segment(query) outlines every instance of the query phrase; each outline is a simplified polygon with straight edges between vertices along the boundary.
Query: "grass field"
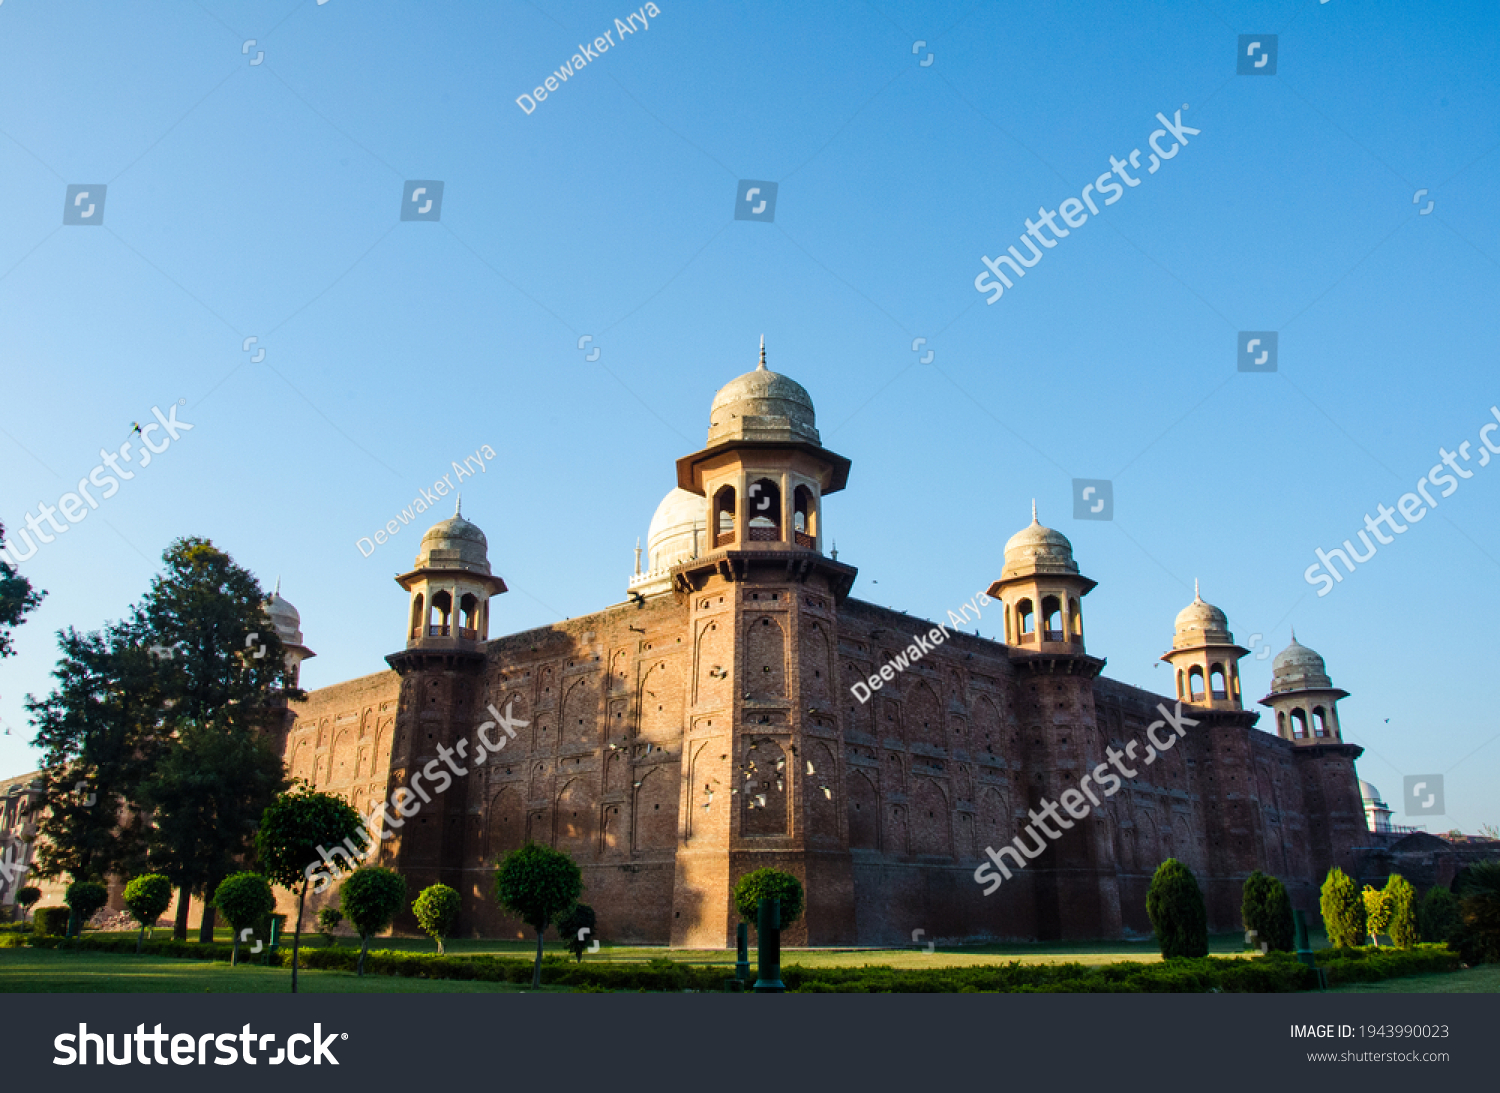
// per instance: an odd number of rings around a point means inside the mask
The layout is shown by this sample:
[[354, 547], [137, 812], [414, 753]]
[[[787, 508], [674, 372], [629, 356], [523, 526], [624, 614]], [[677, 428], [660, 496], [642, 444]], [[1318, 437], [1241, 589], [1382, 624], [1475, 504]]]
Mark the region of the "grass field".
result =
[[1500, 965], [1488, 964], [1451, 973], [1413, 976], [1365, 984], [1354, 984], [1332, 989], [1327, 993], [1500, 993]]

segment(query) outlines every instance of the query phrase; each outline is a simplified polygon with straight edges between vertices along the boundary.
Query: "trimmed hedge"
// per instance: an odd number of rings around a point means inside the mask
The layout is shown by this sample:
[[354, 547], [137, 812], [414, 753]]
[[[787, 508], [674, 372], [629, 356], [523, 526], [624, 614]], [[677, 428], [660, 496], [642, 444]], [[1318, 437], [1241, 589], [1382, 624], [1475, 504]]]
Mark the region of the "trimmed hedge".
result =
[[[781, 977], [789, 990], [807, 993], [1287, 993], [1317, 989], [1316, 973], [1289, 954], [1274, 952], [1264, 956], [1244, 958], [1203, 957], [1150, 963], [1124, 962], [1100, 966], [1019, 963], [933, 968], [783, 966]], [[547, 985], [592, 990], [633, 991], [720, 991], [730, 971], [722, 966], [689, 965], [661, 957], [639, 964], [571, 963], [561, 955], [544, 956]], [[1377, 981], [1402, 976], [1457, 971], [1460, 956], [1440, 945], [1421, 945], [1411, 950], [1353, 948], [1321, 950], [1315, 954], [1331, 985]], [[532, 961], [490, 956], [437, 955], [373, 949], [366, 957], [366, 974], [524, 984], [531, 982]], [[143, 950], [150, 955], [228, 962], [230, 945], [163, 941], [146, 943]], [[31, 946], [63, 950], [134, 953], [134, 939], [28, 937]], [[352, 948], [303, 949], [301, 968], [353, 972], [359, 953]], [[269, 955], [274, 966], [289, 966], [289, 950], [279, 949]]]
[[66, 933], [71, 914], [67, 907], [50, 906], [37, 909], [32, 916], [35, 935], [61, 936]]

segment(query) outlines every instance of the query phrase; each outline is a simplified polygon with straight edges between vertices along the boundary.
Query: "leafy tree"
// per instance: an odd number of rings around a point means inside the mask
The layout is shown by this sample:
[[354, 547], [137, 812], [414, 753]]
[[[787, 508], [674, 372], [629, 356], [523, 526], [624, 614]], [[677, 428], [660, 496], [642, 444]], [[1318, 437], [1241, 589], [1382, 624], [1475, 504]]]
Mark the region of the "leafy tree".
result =
[[47, 808], [40, 813], [35, 868], [39, 876], [55, 878], [67, 874], [77, 881], [138, 872], [144, 857], [139, 816], [133, 808], [136, 788], [160, 756], [164, 697], [149, 630], [138, 611], [128, 619], [87, 635], [70, 629], [58, 633], [60, 657], [52, 675], [56, 682], [50, 695], [40, 701], [29, 695], [25, 703], [36, 734], [32, 744], [43, 752], [42, 779]]
[[1489, 861], [1476, 864], [1466, 868], [1457, 892], [1462, 926], [1459, 937], [1459, 949], [1469, 964], [1500, 962], [1500, 862]]
[[1147, 893], [1147, 911], [1164, 958], [1208, 956], [1206, 907], [1196, 879], [1188, 867], [1176, 859], [1167, 859], [1157, 868]]
[[68, 936], [78, 936], [89, 919], [108, 903], [108, 890], [104, 885], [94, 881], [79, 880], [73, 882], [65, 889], [64, 900], [71, 912], [68, 932]]
[[[24, 621], [24, 616], [35, 609], [47, 593], [34, 590], [28, 579], [19, 575], [18, 568], [0, 556], [0, 659], [14, 655], [11, 637], [12, 631]], [[0, 550], [5, 547], [5, 527], [0, 523]]]
[[508, 853], [497, 867], [494, 884], [496, 899], [502, 908], [536, 930], [537, 942], [532, 981], [532, 989], [540, 988], [544, 932], [548, 925], [575, 903], [583, 888], [581, 873], [576, 863], [568, 854], [529, 841], [522, 847]]
[[1326, 933], [1331, 943], [1337, 947], [1360, 947], [1364, 942], [1367, 932], [1365, 902], [1355, 881], [1336, 866], [1330, 869], [1321, 890], [1320, 908]]
[[264, 875], [250, 871], [241, 871], [228, 876], [217, 885], [212, 894], [212, 903], [223, 913], [233, 932], [231, 966], [237, 965], [237, 953], [242, 932], [253, 928], [267, 918], [275, 909], [275, 898], [268, 880]]
[[763, 868], [744, 874], [733, 888], [733, 899], [738, 914], [753, 926], [757, 919], [760, 898], [780, 898], [780, 919], [782, 928], [788, 927], [801, 917], [804, 909], [804, 891], [800, 881], [792, 874], [770, 868]]
[[411, 906], [420, 927], [436, 941], [439, 955], [443, 955], [445, 938], [451, 934], [460, 910], [461, 898], [457, 891], [444, 884], [435, 884], [423, 890]]
[[343, 922], [343, 911], [330, 905], [319, 910], [316, 918], [317, 926], [327, 945], [331, 947], [337, 946], [337, 940], [335, 932]]
[[1389, 914], [1387, 930], [1394, 944], [1401, 949], [1410, 949], [1421, 939], [1418, 924], [1416, 889], [1400, 874], [1391, 874], [1384, 889], [1385, 904]]
[[161, 874], [147, 874], [135, 878], [128, 883], [124, 891], [124, 901], [127, 909], [140, 925], [136, 950], [139, 955], [147, 931], [166, 910], [172, 900], [172, 888], [170, 880]]
[[1271, 951], [1291, 951], [1294, 945], [1295, 928], [1290, 900], [1283, 883], [1279, 879], [1254, 870], [1243, 885], [1242, 918], [1247, 931], [1254, 931], [1256, 941], [1265, 943]]
[[1379, 936], [1388, 926], [1392, 910], [1387, 906], [1386, 893], [1367, 884], [1361, 894], [1365, 912], [1366, 931], [1374, 947], [1379, 947]]
[[[280, 761], [260, 735], [267, 709], [283, 698], [300, 698], [280, 640], [265, 613], [265, 596], [256, 578], [206, 538], [188, 537], [175, 540], [163, 554], [164, 569], [155, 577], [140, 609], [157, 646], [173, 649], [172, 656], [161, 661], [172, 749], [142, 793], [155, 816], [151, 853], [184, 892], [173, 934], [186, 936], [188, 894], [208, 893], [247, 855], [256, 820], [273, 798], [285, 788]], [[213, 910], [209, 902], [200, 929], [200, 940], [212, 940]]]
[[1417, 907], [1418, 928], [1422, 941], [1429, 943], [1444, 943], [1449, 941], [1461, 924], [1458, 899], [1448, 887], [1435, 886], [1426, 892]]
[[40, 900], [42, 893], [40, 888], [33, 886], [24, 886], [17, 891], [16, 902], [22, 909], [22, 921], [25, 921], [27, 911]]
[[557, 920], [557, 928], [578, 963], [597, 937], [595, 930], [597, 925], [595, 910], [588, 904], [576, 903]]
[[299, 893], [297, 918], [295, 923], [292, 971], [292, 993], [297, 991], [297, 962], [300, 944], [300, 934], [307, 887], [322, 863], [319, 851], [352, 839], [363, 829], [363, 821], [357, 811], [339, 796], [318, 792], [300, 786], [293, 791], [278, 796], [264, 812], [255, 838], [260, 862], [273, 882]]
[[406, 880], [393, 870], [379, 866], [362, 866], [352, 872], [344, 882], [340, 891], [342, 911], [361, 938], [362, 944], [357, 966], [357, 975], [362, 976], [370, 938], [388, 928], [404, 903], [406, 892]]

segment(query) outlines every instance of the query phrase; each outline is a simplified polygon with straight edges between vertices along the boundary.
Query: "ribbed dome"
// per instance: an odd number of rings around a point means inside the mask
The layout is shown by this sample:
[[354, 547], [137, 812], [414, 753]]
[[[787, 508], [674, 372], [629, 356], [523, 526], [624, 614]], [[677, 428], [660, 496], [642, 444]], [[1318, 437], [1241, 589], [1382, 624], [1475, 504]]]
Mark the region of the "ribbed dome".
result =
[[1031, 572], [1040, 572], [1076, 574], [1080, 571], [1073, 557], [1071, 543], [1064, 534], [1039, 524], [1034, 504], [1032, 524], [1010, 537], [1005, 546], [1002, 579]]
[[489, 575], [491, 571], [487, 556], [487, 539], [480, 528], [457, 513], [436, 524], [424, 533], [415, 564], [416, 568], [458, 568]]
[[1201, 599], [1195, 582], [1195, 599], [1177, 614], [1174, 626], [1174, 649], [1204, 644], [1231, 644], [1234, 640], [1228, 628], [1227, 615], [1219, 608]]
[[729, 439], [804, 440], [820, 444], [813, 403], [806, 389], [789, 377], [766, 368], [763, 341], [760, 362], [755, 370], [740, 375], [720, 389], [713, 400], [710, 413], [709, 444]]
[[1272, 693], [1314, 689], [1332, 689], [1332, 684], [1322, 657], [1313, 650], [1298, 643], [1293, 634], [1291, 644], [1273, 659]]
[[[693, 556], [695, 549], [702, 546], [701, 540], [708, 526], [708, 502], [705, 497], [680, 488], [674, 488], [660, 502], [650, 524], [647, 540], [649, 568], [653, 571], [667, 568]], [[695, 528], [699, 542], [695, 543]]]

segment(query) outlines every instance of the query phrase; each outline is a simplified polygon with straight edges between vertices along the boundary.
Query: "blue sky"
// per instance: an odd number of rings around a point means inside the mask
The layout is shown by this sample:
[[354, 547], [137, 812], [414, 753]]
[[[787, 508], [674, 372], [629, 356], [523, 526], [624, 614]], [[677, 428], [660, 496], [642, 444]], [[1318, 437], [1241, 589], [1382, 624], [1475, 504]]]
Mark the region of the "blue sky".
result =
[[[493, 609], [501, 633], [586, 613], [622, 599], [635, 547], [681, 456], [703, 445], [714, 390], [752, 365], [763, 332], [770, 362], [812, 392], [825, 445], [854, 460], [848, 490], [829, 499], [825, 521], [864, 598], [937, 619], [998, 577], [1004, 541], [1027, 521], [1031, 497], [1100, 585], [1086, 602], [1089, 646], [1116, 679], [1165, 689], [1155, 664], [1198, 577], [1243, 644], [1279, 651], [1293, 624], [1345, 690], [1344, 733], [1368, 749], [1359, 768], [1400, 812], [1401, 775], [1446, 773], [1448, 812], [1429, 828], [1499, 823], [1500, 725], [1490, 691], [1500, 584], [1500, 468], [1485, 467], [1323, 598], [1303, 577], [1316, 548], [1337, 546], [1492, 419], [1500, 273], [1500, 14], [1487, 3], [686, 3], [670, 0], [526, 115], [514, 101], [633, 10], [620, 3], [417, 3], [291, 0], [134, 5], [6, 0], [0, 6], [0, 517], [13, 539], [27, 512], [56, 501], [159, 406], [195, 427], [22, 568], [49, 595], [0, 669], [0, 773], [32, 768], [22, 697], [48, 689], [57, 628], [97, 628], [141, 596], [174, 536], [207, 535], [297, 604], [311, 648], [307, 687], [375, 671], [401, 642], [407, 601], [392, 579], [415, 555], [415, 527], [364, 558], [354, 545], [483, 444], [499, 455], [464, 485], [465, 512], [488, 532], [492, 564], [513, 589]], [[1079, 193], [1187, 103], [1188, 146], [1055, 247], [993, 306], [973, 288], [982, 258], [1019, 241], [1026, 219]], [[101, 228], [61, 225], [68, 185], [107, 184]], [[1112, 480], [1114, 520], [1073, 519], [1073, 478]], [[407, 179], [445, 183], [439, 223], [399, 220]], [[1278, 332], [1275, 374], [1237, 371], [1238, 331]], [[778, 182], [774, 223], [734, 219], [740, 179]], [[1277, 75], [1235, 76], [1241, 33], [1275, 37]], [[1269, 658], [1242, 664], [1251, 698], [1269, 688]]]

